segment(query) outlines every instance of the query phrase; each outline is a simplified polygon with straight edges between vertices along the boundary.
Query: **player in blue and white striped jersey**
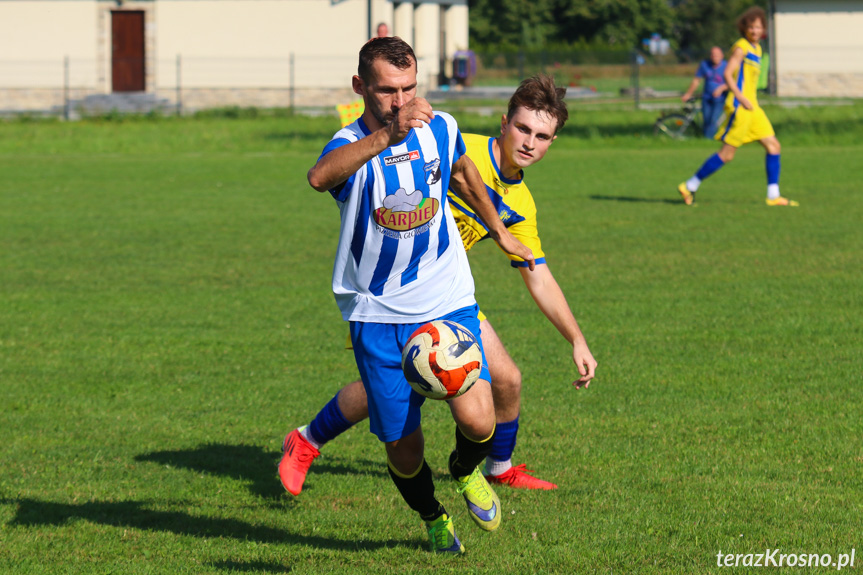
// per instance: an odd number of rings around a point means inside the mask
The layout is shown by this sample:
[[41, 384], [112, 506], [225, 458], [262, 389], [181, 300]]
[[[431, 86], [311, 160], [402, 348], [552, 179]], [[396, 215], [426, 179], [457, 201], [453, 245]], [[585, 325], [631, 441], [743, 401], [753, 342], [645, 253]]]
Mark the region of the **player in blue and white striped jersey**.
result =
[[[433, 111], [427, 101], [416, 97], [416, 57], [405, 41], [395, 37], [370, 40], [361, 50], [358, 72], [352, 81], [354, 91], [363, 97], [365, 108], [362, 117], [336, 134], [308, 174], [309, 184], [320, 192], [329, 191], [340, 207], [341, 227], [333, 274], [333, 290], [344, 319], [350, 322], [350, 334], [358, 367], [368, 396], [370, 428], [386, 446], [390, 475], [409, 506], [426, 521], [433, 551], [459, 553], [464, 551], [445, 509], [435, 497], [431, 471], [425, 460], [419, 411], [424, 399], [410, 388], [401, 370], [401, 350], [417, 327], [432, 319], [449, 319], [465, 326], [480, 340], [478, 312], [467, 258], [447, 200], [447, 189], [453, 189], [486, 224], [491, 235], [505, 251], [534, 265], [534, 255], [505, 228], [489, 198], [477, 169], [465, 154], [465, 146], [455, 121], [449, 115]], [[501, 523], [500, 501], [477, 467], [489, 453], [496, 424], [487, 363], [484, 359], [481, 378], [467, 393], [448, 401], [456, 425], [456, 448], [451, 455], [449, 468], [467, 502], [469, 515], [482, 529], [493, 530]], [[286, 453], [296, 448], [286, 441]]]
[[[372, 158], [346, 180], [330, 191], [340, 207], [342, 224], [333, 276], [333, 290], [344, 320], [385, 323], [413, 323], [439, 317], [454, 310], [473, 304], [474, 285], [464, 249], [446, 249], [462, 242], [450, 210], [444, 208], [447, 202], [447, 185], [451, 178], [452, 167], [466, 151], [454, 118], [438, 111], [428, 123], [410, 131], [405, 139]], [[360, 118], [337, 133], [324, 149], [322, 156], [372, 134], [364, 119]]]

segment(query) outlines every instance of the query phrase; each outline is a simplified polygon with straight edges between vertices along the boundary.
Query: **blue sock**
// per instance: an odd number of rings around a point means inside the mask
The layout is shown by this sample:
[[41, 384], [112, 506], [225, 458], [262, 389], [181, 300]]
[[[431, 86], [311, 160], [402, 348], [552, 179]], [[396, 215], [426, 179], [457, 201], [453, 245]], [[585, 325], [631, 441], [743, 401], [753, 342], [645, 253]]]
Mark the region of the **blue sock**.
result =
[[696, 173], [695, 176], [700, 180], [704, 180], [721, 168], [724, 164], [717, 152], [707, 159]]
[[519, 419], [517, 416], [515, 420], [508, 422], [498, 422], [496, 426], [496, 434], [493, 440], [492, 448], [489, 457], [495, 460], [504, 461], [511, 459], [513, 453], [516, 445], [517, 434], [519, 425]]
[[309, 425], [309, 431], [316, 442], [322, 445], [335, 438], [339, 435], [353, 426], [354, 424], [346, 419], [338, 405], [338, 393], [318, 413]]
[[765, 164], [766, 164], [767, 180], [768, 185], [773, 184], [779, 184], [780, 168], [780, 154], [767, 154]]

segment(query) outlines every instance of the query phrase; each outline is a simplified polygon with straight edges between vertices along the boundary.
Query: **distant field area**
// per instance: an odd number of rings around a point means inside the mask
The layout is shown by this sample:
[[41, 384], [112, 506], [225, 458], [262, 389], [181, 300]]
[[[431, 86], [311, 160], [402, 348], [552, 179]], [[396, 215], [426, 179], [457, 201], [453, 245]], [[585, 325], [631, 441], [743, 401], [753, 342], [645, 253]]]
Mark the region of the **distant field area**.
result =
[[[478, 86], [518, 85], [521, 78], [540, 72], [552, 75], [558, 85], [591, 88], [600, 93], [618, 95], [621, 89], [629, 89], [632, 84], [633, 67], [631, 63], [599, 65], [577, 65], [557, 63], [550, 61], [542, 66], [526, 66], [521, 74], [517, 67], [480, 69], [474, 83]], [[697, 64], [677, 64], [664, 66], [650, 65], [638, 67], [639, 83], [642, 89], [651, 88], [658, 91], [678, 90], [682, 93], [686, 90], [697, 68]], [[628, 54], [623, 54], [624, 61]]]
[[[651, 131], [657, 112], [579, 103], [545, 160], [526, 174], [537, 203], [543, 248], [600, 365], [588, 390], [575, 391], [571, 349], [539, 311], [499, 248], [484, 242], [470, 252], [478, 300], [524, 374], [524, 399], [516, 458], [561, 489], [538, 493], [499, 488], [505, 518], [497, 533], [481, 533], [469, 520], [445, 468], [454, 429], [446, 406], [428, 401], [424, 409], [428, 461], [436, 477], [438, 498], [453, 511], [467, 555], [452, 562], [426, 552], [426, 531], [388, 479], [383, 449], [364, 422], [324, 448], [297, 499], [284, 492], [275, 471], [284, 434], [307, 421], [357, 372], [330, 288], [339, 212], [331, 197], [309, 189], [305, 175], [338, 125], [337, 119], [272, 114], [75, 122], [0, 122], [0, 426], [5, 432], [0, 451], [0, 573], [656, 573], [719, 573], [717, 553], [846, 554], [855, 549], [859, 571], [863, 449], [863, 226], [861, 105], [786, 109], [767, 101], [767, 111], [782, 142], [782, 193], [801, 202], [799, 209], [766, 208], [763, 150], [757, 144], [743, 148], [733, 162], [702, 185], [696, 208], [684, 207], [675, 188], [718, 148], [714, 142], [660, 140]], [[443, 103], [466, 131], [496, 135], [504, 106], [490, 101], [491, 116], [473, 113], [465, 103]]]

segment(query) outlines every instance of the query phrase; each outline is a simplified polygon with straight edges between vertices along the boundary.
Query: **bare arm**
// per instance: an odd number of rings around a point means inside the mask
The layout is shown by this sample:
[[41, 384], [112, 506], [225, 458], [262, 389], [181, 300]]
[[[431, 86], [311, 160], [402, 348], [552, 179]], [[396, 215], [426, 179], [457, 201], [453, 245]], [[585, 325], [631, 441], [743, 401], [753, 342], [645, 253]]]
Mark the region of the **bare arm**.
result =
[[430, 105], [423, 98], [414, 98], [400, 109], [392, 121], [364, 138], [336, 149], [322, 157], [308, 172], [307, 178], [311, 187], [320, 192], [330, 190], [344, 182], [367, 162], [387, 148], [403, 140], [411, 129], [419, 127], [424, 123], [430, 122], [434, 115]]
[[700, 83], [700, 78], [696, 76], [692, 80], [688, 88], [685, 93], [681, 97], [681, 102], [687, 102], [692, 96]]
[[733, 76], [733, 71], [739, 69], [744, 57], [743, 49], [736, 47], [728, 61], [726, 68], [723, 75], [725, 82], [736, 98], [746, 110], [752, 110], [753, 107], [749, 100], [744, 96], [738, 87]]
[[486, 191], [486, 187], [475, 165], [468, 156], [463, 155], [453, 165], [450, 186], [453, 190], [478, 216], [489, 230], [489, 234], [500, 246], [507, 253], [517, 256], [527, 262], [531, 271], [535, 269], [535, 260], [532, 251], [515, 238], [506, 228], [499, 216]]
[[597, 363], [590, 351], [578, 324], [572, 313], [563, 293], [546, 264], [539, 264], [533, 272], [528, 272], [523, 268], [519, 268], [526, 286], [534, 300], [542, 312], [573, 347], [572, 357], [581, 377], [573, 383], [577, 388], [587, 387], [594, 376]]
[[319, 192], [324, 192], [334, 188], [344, 182], [367, 162], [387, 148], [389, 144], [389, 136], [385, 127], [366, 137], [336, 149], [322, 157], [308, 172], [307, 179], [312, 188]]

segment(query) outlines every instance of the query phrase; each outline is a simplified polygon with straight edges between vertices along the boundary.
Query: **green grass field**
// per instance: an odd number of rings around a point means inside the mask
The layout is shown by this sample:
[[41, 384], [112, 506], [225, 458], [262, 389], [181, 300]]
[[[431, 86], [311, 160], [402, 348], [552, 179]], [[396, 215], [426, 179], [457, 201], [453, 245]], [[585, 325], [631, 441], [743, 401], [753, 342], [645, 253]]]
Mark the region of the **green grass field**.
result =
[[[801, 202], [800, 209], [765, 208], [763, 153], [758, 145], [743, 147], [736, 160], [702, 186], [695, 209], [682, 205], [674, 188], [717, 148], [712, 142], [656, 140], [649, 129], [655, 113], [573, 106], [574, 117], [541, 165], [528, 172], [548, 262], [567, 295], [600, 365], [590, 389], [575, 391], [568, 346], [540, 313], [498, 247], [483, 243], [470, 254], [480, 303], [524, 373], [524, 401], [516, 459], [562, 487], [553, 493], [499, 490], [506, 517], [497, 533], [484, 534], [470, 522], [444, 470], [454, 427], [445, 405], [426, 402], [427, 458], [469, 554], [457, 559], [429, 555], [423, 526], [403, 502], [385, 472], [383, 449], [363, 423], [326, 447], [297, 499], [283, 492], [275, 472], [281, 441], [289, 429], [307, 422], [342, 384], [357, 377], [352, 355], [342, 349], [345, 331], [329, 288], [339, 212], [331, 199], [308, 188], [304, 175], [337, 125], [334, 118], [273, 117], [6, 123], [0, 124], [0, 462], [0, 573], [734, 573], [752, 569], [717, 567], [717, 553], [850, 553], [863, 565], [860, 519], [863, 508], [863, 286], [862, 105], [769, 111], [783, 145], [782, 193]], [[499, 120], [454, 112], [466, 131], [496, 132]]]

